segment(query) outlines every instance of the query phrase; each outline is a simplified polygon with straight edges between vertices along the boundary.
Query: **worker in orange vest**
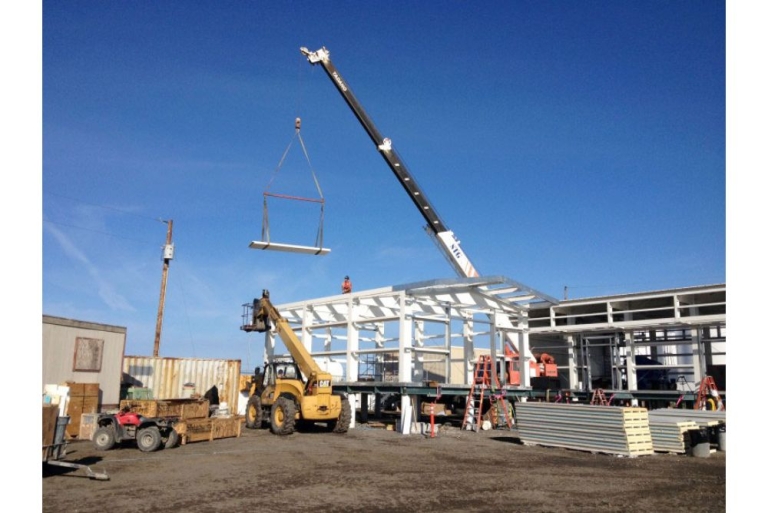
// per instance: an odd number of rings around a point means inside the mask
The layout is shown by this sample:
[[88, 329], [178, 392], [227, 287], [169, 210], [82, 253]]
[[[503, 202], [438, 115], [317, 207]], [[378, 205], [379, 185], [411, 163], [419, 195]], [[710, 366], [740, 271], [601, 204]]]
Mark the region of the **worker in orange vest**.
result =
[[345, 276], [341, 286], [343, 295], [344, 294], [349, 293], [351, 293], [352, 289], [352, 284], [350, 280], [349, 276]]

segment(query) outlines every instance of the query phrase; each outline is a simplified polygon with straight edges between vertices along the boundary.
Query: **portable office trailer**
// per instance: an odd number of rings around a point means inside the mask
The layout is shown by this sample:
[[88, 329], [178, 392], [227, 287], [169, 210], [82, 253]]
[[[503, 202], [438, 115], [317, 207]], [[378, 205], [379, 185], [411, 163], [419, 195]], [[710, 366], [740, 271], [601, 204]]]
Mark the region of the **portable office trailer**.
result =
[[52, 316], [43, 315], [42, 353], [43, 359], [43, 388], [48, 384], [63, 385], [68, 382], [91, 384], [99, 384], [99, 404], [101, 408], [117, 406], [120, 398], [121, 367], [126, 344], [127, 328]]

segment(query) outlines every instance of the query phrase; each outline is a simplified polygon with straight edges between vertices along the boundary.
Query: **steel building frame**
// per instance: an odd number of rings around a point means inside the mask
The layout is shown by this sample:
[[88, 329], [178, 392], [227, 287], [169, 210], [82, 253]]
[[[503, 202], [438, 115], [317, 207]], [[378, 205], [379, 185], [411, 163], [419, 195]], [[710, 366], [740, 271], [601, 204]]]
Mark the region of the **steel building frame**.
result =
[[[556, 299], [502, 276], [435, 280], [363, 291], [292, 303], [276, 305], [282, 316], [288, 321], [313, 357], [328, 357], [342, 361], [346, 368], [345, 382], [359, 382], [358, 369], [363, 357], [370, 355], [396, 355], [397, 383], [421, 383], [424, 378], [424, 357], [435, 356], [444, 360], [445, 378], [449, 379], [451, 340], [461, 338], [464, 350], [462, 383], [468, 383], [473, 369], [471, 360], [475, 343], [482, 340], [493, 356], [503, 354], [502, 337], [511, 339], [513, 346], [522, 354], [528, 354], [528, 329], [527, 312], [534, 301], [558, 304]], [[408, 434], [413, 416], [413, 406], [406, 396], [401, 407], [402, 432]], [[277, 339], [272, 331], [266, 333], [264, 358], [269, 360], [275, 357]], [[355, 409], [359, 404], [357, 394], [350, 394], [350, 402]], [[520, 377], [527, 386], [530, 378], [527, 373]]]
[[[451, 383], [451, 347], [463, 347], [461, 382], [466, 387], [471, 380], [476, 347], [489, 350], [493, 360], [503, 357], [504, 340], [508, 340], [520, 354], [529, 354], [532, 346], [557, 354], [560, 374], [570, 389], [591, 390], [590, 359], [602, 352], [609, 355], [613, 388], [630, 392], [637, 389], [637, 374], [648, 367], [635, 365], [635, 355], [650, 351], [654, 354], [666, 347], [686, 346], [685, 363], [676, 363], [682, 356], [666, 351], [662, 368], [678, 370], [698, 383], [715, 356], [724, 356], [724, 351], [712, 351], [713, 342], [725, 342], [725, 284], [604, 297], [561, 301], [502, 276], [434, 280], [368, 290], [276, 305], [282, 316], [288, 321], [313, 357], [332, 359], [346, 367], [342, 383], [350, 393], [350, 404], [357, 409], [368, 395], [358, 392], [374, 381], [377, 392], [390, 386], [402, 392], [400, 432], [409, 434], [423, 384], [431, 378], [424, 371], [425, 362], [442, 362], [444, 383]], [[264, 359], [268, 360], [281, 355], [280, 340], [269, 330], [265, 337]], [[530, 377], [527, 365], [520, 365], [521, 391], [530, 390]], [[377, 368], [371, 375], [358, 373], [361, 368]]]

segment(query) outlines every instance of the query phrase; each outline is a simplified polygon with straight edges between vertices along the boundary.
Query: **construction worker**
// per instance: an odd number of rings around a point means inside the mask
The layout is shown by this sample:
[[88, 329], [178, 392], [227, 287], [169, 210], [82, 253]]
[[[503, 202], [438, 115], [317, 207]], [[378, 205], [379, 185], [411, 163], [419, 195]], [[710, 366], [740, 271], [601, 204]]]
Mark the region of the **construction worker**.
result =
[[341, 286], [343, 295], [344, 294], [349, 293], [351, 293], [352, 289], [352, 285], [349, 276], [345, 276]]

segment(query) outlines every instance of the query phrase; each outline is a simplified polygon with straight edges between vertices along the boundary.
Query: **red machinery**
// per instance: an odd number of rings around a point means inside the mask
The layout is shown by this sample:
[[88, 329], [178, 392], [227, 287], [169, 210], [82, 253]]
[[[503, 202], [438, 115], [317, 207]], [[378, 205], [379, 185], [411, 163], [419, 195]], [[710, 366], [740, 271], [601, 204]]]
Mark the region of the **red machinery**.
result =
[[558, 375], [557, 365], [554, 358], [550, 355], [546, 353], [539, 353], [541, 354], [534, 353], [534, 357], [536, 358], [538, 364], [539, 370], [539, 377], [557, 377]]
[[[534, 353], [535, 361], [529, 360], [529, 373], [531, 377], [548, 377], [557, 378], [558, 374], [557, 367], [554, 357], [546, 353]], [[519, 354], [507, 343], [505, 347], [507, 385], [520, 386], [520, 370], [519, 363], [520, 361]]]
[[174, 429], [175, 418], [148, 418], [126, 409], [116, 413], [108, 413], [100, 415], [97, 428], [92, 439], [96, 450], [110, 450], [117, 444], [127, 441], [135, 441], [138, 448], [144, 452], [152, 452], [163, 446], [167, 448], [175, 447], [178, 443], [178, 434]]

